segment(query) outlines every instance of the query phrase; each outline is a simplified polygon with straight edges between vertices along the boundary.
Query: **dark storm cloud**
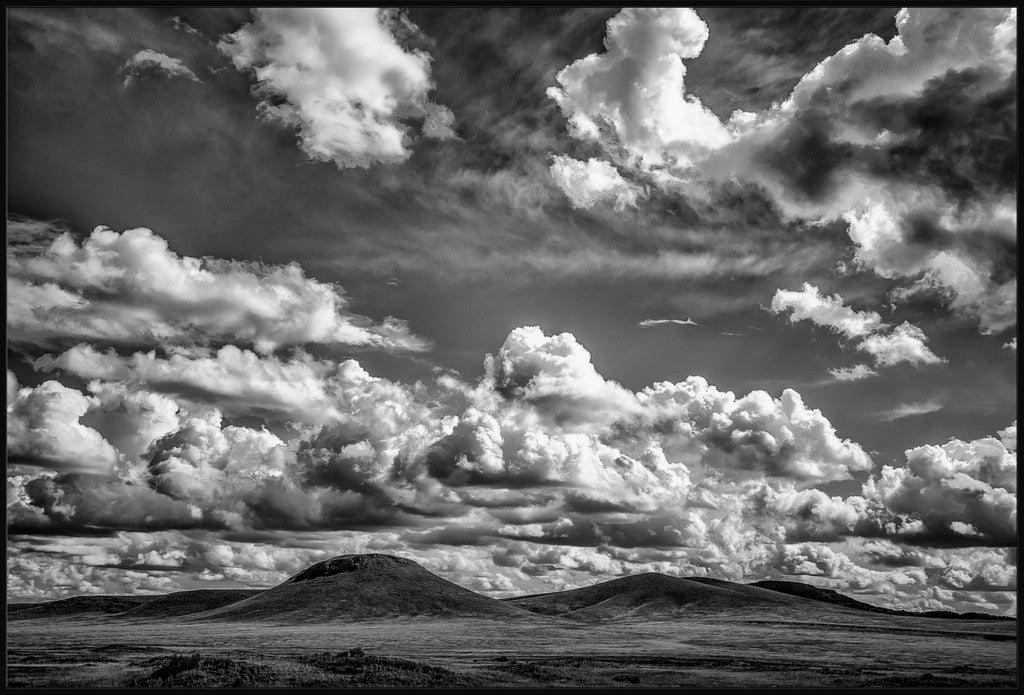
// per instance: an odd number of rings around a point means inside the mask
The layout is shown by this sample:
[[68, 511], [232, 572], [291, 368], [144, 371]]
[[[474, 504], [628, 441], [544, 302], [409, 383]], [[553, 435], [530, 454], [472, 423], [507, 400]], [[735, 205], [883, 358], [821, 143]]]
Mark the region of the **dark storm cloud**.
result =
[[872, 162], [878, 175], [889, 178], [905, 180], [909, 178], [941, 185], [953, 199], [962, 204], [1013, 192], [1016, 187], [1017, 79], [1015, 72], [1007, 76], [987, 67], [951, 71], [926, 83], [921, 93], [915, 97], [900, 99], [881, 97], [851, 104], [852, 116], [876, 128], [892, 133], [896, 143], [887, 148], [886, 156], [877, 158]]
[[[919, 94], [876, 97], [859, 101], [850, 95], [859, 86], [856, 80], [819, 88], [780, 133], [756, 153], [757, 162], [769, 167], [797, 198], [821, 204], [835, 195], [835, 187], [845, 182], [837, 174], [851, 171], [900, 184], [940, 185], [958, 205], [988, 201], [994, 196], [1010, 194], [1016, 187], [1016, 73], [1006, 75], [990, 68], [982, 67], [959, 71], [954, 70], [928, 81]], [[884, 133], [887, 141], [857, 144], [848, 140], [841, 131], [851, 121], [868, 131]]]

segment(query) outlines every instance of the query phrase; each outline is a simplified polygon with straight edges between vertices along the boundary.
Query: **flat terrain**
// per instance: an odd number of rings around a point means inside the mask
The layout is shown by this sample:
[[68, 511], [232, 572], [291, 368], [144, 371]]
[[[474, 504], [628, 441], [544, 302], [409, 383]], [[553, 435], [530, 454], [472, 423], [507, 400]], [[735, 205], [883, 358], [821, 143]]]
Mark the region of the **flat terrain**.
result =
[[627, 619], [609, 623], [575, 621], [559, 617], [535, 616], [527, 620], [428, 617], [296, 624], [175, 618], [148, 623], [97, 615], [16, 621], [8, 623], [8, 686], [450, 685], [763, 686], [1013, 686], [1016, 682], [1016, 622], [897, 617], [838, 609], [802, 616], [784, 607], [725, 612], [710, 609], [672, 620]]

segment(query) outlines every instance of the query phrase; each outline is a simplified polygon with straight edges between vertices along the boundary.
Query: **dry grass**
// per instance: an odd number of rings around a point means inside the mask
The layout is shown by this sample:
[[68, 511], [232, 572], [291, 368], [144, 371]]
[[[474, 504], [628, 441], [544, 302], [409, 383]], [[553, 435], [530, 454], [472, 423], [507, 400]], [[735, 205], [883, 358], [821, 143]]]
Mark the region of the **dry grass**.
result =
[[1016, 623], [896, 617], [836, 610], [825, 621], [754, 608], [725, 615], [699, 615], [675, 621], [628, 620], [621, 623], [582, 623], [553, 617], [522, 621], [430, 618], [294, 625], [247, 622], [198, 622], [126, 623], [115, 618], [97, 618], [87, 622], [19, 621], [8, 626], [9, 685], [57, 686], [186, 685], [228, 686], [235, 683], [292, 686], [394, 685], [713, 686], [1012, 686], [1016, 681]]

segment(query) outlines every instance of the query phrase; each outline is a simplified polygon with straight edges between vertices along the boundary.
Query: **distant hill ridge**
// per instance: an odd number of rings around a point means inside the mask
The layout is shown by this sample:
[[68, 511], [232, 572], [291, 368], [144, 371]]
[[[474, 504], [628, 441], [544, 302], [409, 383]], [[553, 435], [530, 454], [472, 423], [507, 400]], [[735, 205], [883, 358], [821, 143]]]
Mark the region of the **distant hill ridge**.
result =
[[755, 607], [766, 608], [796, 605], [802, 603], [800, 599], [755, 587], [706, 578], [683, 578], [655, 573], [645, 573], [619, 578], [574, 590], [505, 599], [509, 603], [540, 614], [587, 620], [613, 620], [631, 618], [656, 619], [674, 619], [700, 612], [719, 612]]
[[631, 575], [572, 590], [496, 599], [472, 591], [434, 575], [415, 561], [390, 554], [344, 554], [314, 564], [268, 590], [218, 589], [191, 590], [153, 596], [82, 596], [42, 603], [8, 604], [8, 620], [58, 619], [149, 620], [311, 622], [418, 617], [453, 618], [539, 619], [543, 617], [588, 620], [657, 619], [672, 620], [694, 615], [744, 610], [851, 610], [901, 616], [987, 620], [1016, 620], [1012, 617], [946, 611], [912, 612], [874, 606], [831, 590], [793, 581], [765, 580], [744, 584], [706, 577], [684, 578], [655, 573]]
[[982, 620], [1016, 620], [1016, 618], [977, 612], [958, 613], [953, 611], [932, 611], [916, 612], [876, 606], [857, 600], [833, 590], [793, 581], [779, 580], [762, 580], [751, 583], [755, 586], [789, 595], [875, 613], [913, 617], [952, 618]]

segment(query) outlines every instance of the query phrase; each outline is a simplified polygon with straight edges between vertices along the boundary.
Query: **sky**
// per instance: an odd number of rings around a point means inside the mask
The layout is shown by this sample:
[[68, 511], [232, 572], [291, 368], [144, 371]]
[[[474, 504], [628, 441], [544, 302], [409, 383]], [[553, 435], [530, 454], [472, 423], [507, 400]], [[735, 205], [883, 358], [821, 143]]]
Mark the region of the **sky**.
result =
[[8, 10], [8, 406], [8, 598], [22, 601], [90, 593], [155, 593], [206, 586], [270, 586], [316, 560], [351, 551], [399, 553], [464, 586], [497, 596], [570, 588], [645, 570], [746, 581], [778, 577], [834, 588], [883, 606], [1016, 613], [1016, 12], [1005, 8], [562, 8], [188, 8], [13, 8]]

